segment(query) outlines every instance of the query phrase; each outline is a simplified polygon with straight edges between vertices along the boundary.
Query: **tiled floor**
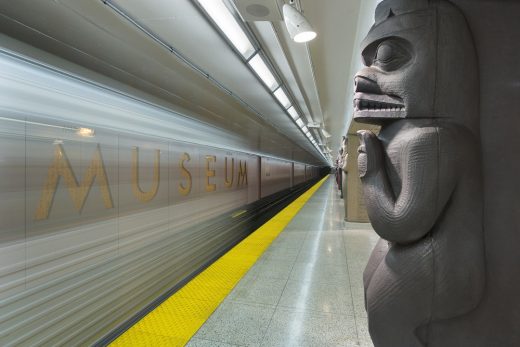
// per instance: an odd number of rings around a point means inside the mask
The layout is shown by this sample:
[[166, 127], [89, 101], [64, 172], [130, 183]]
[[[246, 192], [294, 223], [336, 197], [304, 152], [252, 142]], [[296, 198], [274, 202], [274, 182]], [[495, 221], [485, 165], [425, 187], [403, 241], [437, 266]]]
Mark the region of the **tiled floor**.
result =
[[241, 346], [310, 346], [315, 347], [338, 346], [373, 346], [368, 333], [363, 301], [362, 273], [370, 252], [378, 238], [369, 224], [347, 223], [343, 221], [344, 205], [333, 185], [333, 180], [329, 179], [314, 195], [207, 321], [187, 345], [191, 347], [212, 346], [218, 347]]

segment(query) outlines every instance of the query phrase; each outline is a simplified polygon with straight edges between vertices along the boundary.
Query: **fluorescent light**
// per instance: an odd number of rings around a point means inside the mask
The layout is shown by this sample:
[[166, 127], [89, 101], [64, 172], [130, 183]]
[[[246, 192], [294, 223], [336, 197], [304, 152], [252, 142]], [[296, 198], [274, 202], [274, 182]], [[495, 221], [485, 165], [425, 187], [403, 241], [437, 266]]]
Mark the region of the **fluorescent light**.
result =
[[312, 138], [312, 135], [310, 133], [306, 133], [306, 135], [308, 138]]
[[290, 101], [285, 93], [281, 87], [279, 87], [274, 93], [275, 96], [278, 100], [283, 106], [286, 109], [291, 106], [291, 105]]
[[305, 133], [310, 131], [309, 130], [307, 127], [308, 126], [303, 126], [302, 129]]
[[287, 111], [294, 120], [298, 119], [299, 117], [299, 116], [296, 110], [292, 105]]
[[271, 91], [275, 89], [278, 85], [277, 81], [263, 59], [259, 54], [256, 54], [249, 62], [250, 65], [264, 83]]
[[300, 119], [302, 118], [300, 118], [296, 120], [296, 122], [300, 128], [304, 126], [304, 122]]
[[253, 54], [255, 50], [247, 36], [234, 16], [230, 12], [222, 0], [197, 0], [200, 4], [224, 34], [231, 42], [236, 49], [241, 53], [243, 57], [247, 59]]

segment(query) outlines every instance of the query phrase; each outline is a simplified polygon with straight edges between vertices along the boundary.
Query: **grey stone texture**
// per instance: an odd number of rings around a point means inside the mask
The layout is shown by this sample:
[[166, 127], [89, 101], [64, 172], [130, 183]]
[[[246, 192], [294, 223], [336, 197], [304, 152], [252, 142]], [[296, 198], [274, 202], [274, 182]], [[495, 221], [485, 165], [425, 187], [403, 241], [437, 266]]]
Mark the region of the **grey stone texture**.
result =
[[[519, 256], [503, 252], [519, 239], [519, 217], [496, 208], [492, 203], [505, 197], [510, 209], [519, 213], [518, 193], [490, 191], [490, 184], [516, 184], [510, 171], [519, 173], [518, 160], [510, 157], [509, 168], [503, 165], [497, 170], [489, 170], [498, 153], [490, 154], [489, 147], [518, 154], [519, 117], [511, 116], [518, 108], [504, 108], [485, 93], [493, 86], [492, 95], [507, 104], [518, 105], [518, 96], [506, 101], [500, 94], [501, 88], [508, 94], [520, 87], [519, 66], [509, 57], [503, 58], [511, 63], [509, 77], [503, 67], [498, 68], [499, 81], [491, 72], [499, 61], [489, 52], [502, 42], [508, 46], [504, 51], [518, 58], [518, 46], [496, 33], [508, 28], [519, 37], [519, 25], [508, 22], [514, 17], [505, 14], [505, 24], [499, 22], [497, 14], [508, 8], [520, 14], [513, 1], [459, 3], [471, 15], [469, 21], [458, 7], [447, 1], [386, 0], [378, 5], [373, 26], [362, 44], [362, 54], [366, 67], [356, 75], [355, 118], [359, 122], [382, 125], [378, 136], [369, 131], [360, 131], [358, 167], [363, 186], [368, 214], [374, 229], [382, 238], [373, 251], [364, 273], [365, 295], [370, 334], [376, 346], [519, 346], [518, 330], [520, 326], [518, 296], [510, 290], [519, 287]], [[488, 8], [498, 29], [485, 31], [479, 22], [473, 7]], [[494, 119], [498, 119], [512, 136], [508, 139], [499, 133], [490, 133]], [[499, 176], [507, 181], [497, 183]], [[509, 296], [499, 296], [497, 290]], [[498, 40], [492, 44], [490, 37]]]
[[472, 101], [480, 104], [480, 118], [484, 208], [483, 228], [485, 237], [486, 283], [484, 296], [479, 306], [473, 311], [461, 317], [435, 324], [430, 346], [466, 346], [483, 347], [494, 346], [507, 347], [520, 346], [520, 253], [517, 248], [520, 243], [520, 185], [518, 181], [520, 176], [520, 43], [520, 1], [512, 0], [493, 1], [479, 0], [453, 0], [454, 4], [459, 7], [464, 14], [473, 35], [478, 58], [480, 88], [479, 99]]

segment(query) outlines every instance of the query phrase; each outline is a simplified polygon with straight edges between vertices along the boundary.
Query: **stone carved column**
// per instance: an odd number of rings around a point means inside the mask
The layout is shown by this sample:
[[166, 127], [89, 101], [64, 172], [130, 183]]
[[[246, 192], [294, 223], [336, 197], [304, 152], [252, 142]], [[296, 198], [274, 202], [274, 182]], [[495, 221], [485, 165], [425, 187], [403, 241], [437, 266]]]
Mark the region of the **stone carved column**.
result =
[[344, 200], [344, 205], [345, 215], [344, 220], [346, 221], [347, 220], [347, 216], [348, 196], [347, 192], [348, 186], [347, 188], [348, 160], [348, 150], [347, 143], [348, 145], [348, 140], [347, 136], [344, 136], [343, 139], [341, 148], [343, 149], [343, 154], [342, 165], [341, 170], [343, 171], [342, 176], [342, 196]]
[[366, 131], [359, 131], [360, 142], [358, 164], [369, 218], [375, 230], [382, 238], [373, 251], [364, 273], [365, 298], [371, 336], [376, 346], [402, 347], [430, 346], [435, 322], [465, 315], [478, 305], [483, 294], [485, 278], [482, 220], [482, 184], [479, 142], [478, 71], [471, 33], [461, 12], [448, 1], [408, 0], [383, 0], [376, 9], [375, 23], [362, 44], [362, 56], [366, 67], [355, 76], [356, 89], [354, 119], [359, 122], [382, 125], [379, 135]]

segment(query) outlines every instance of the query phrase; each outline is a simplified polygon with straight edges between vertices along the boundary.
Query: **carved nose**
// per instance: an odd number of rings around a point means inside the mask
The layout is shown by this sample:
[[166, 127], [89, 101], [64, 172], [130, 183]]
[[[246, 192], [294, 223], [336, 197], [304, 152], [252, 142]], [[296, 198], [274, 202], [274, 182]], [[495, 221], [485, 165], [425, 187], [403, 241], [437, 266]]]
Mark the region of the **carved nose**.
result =
[[355, 92], [374, 94], [383, 94], [376, 82], [366, 77], [361, 76], [357, 75], [359, 76], [355, 76], [354, 80], [355, 86]]

